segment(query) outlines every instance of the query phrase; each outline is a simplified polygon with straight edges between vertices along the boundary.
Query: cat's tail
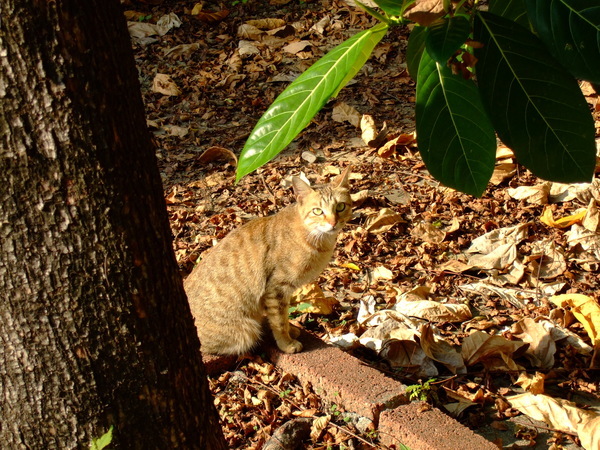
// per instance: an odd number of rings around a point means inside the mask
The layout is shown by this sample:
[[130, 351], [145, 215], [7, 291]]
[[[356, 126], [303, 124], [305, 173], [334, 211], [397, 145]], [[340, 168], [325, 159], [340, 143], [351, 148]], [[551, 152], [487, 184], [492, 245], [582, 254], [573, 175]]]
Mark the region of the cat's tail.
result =
[[261, 323], [254, 319], [247, 317], [245, 318], [239, 318], [218, 322], [218, 327], [213, 323], [196, 323], [201, 345], [201, 351], [204, 353], [224, 355], [239, 355], [247, 353], [257, 345], [261, 338], [263, 328]]

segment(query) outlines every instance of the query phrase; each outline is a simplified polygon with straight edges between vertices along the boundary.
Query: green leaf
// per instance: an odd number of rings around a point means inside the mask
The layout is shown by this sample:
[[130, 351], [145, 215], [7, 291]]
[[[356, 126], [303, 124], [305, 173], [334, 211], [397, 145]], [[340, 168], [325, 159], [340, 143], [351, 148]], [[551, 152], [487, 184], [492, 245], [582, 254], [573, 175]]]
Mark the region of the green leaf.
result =
[[246, 142], [239, 159], [236, 177], [236, 181], [272, 159], [282, 150], [307, 126], [314, 116], [332, 96], [335, 96], [362, 67], [369, 57], [373, 49], [385, 34], [388, 28], [387, 24], [381, 23], [361, 32], [334, 48], [303, 73], [279, 95], [259, 120]]
[[470, 22], [464, 17], [460, 16], [456, 16], [446, 19], [442, 19], [434, 22], [428, 27], [425, 41], [428, 53], [435, 61], [440, 63], [445, 64], [452, 55], [464, 44], [470, 33]]
[[476, 87], [473, 82], [452, 74], [451, 69], [444, 64], [437, 63], [425, 50], [422, 56], [418, 75], [416, 99], [416, 121], [418, 148], [428, 169], [433, 176], [444, 184], [451, 187], [476, 196], [482, 195], [492, 174], [495, 162], [496, 140], [493, 128], [487, 117]]
[[542, 42], [526, 29], [509, 20], [493, 14], [481, 12], [475, 18], [475, 39], [483, 43], [483, 47], [474, 51], [478, 61], [476, 69], [479, 88], [484, 103], [496, 130], [502, 141], [514, 151], [520, 162], [541, 178], [567, 183], [574, 182], [589, 182], [594, 172], [595, 160], [594, 124], [586, 102], [576, 81], [550, 54]]
[[111, 425], [108, 431], [100, 437], [92, 440], [92, 442], [90, 446], [91, 450], [102, 450], [110, 444], [111, 444], [113, 436], [113, 432], [114, 426]]
[[390, 16], [395, 16], [402, 15], [404, 11], [408, 6], [417, 0], [373, 0], [377, 5]]
[[532, 23], [542, 41], [547, 45], [554, 57], [558, 59], [576, 78], [588, 80], [593, 83], [600, 83], [600, 5], [597, 1], [593, 2], [586, 0], [527, 0], [527, 9]]
[[489, 12], [493, 13], [511, 20], [526, 28], [530, 28], [529, 20], [527, 16], [527, 9], [525, 4], [525, 0], [490, 0], [489, 7]]
[[427, 28], [417, 25], [415, 25], [409, 36], [406, 53], [407, 68], [409, 73], [413, 80], [417, 81], [418, 69], [422, 54], [426, 46], [425, 41], [427, 33]]

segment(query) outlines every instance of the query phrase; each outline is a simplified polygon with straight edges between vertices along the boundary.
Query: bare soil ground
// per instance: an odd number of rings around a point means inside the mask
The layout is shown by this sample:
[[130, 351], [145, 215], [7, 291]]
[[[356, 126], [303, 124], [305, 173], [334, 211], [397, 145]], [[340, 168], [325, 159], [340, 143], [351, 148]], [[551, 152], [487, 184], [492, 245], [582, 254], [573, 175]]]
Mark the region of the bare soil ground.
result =
[[[598, 301], [598, 262], [580, 258], [568, 241], [567, 229], [550, 226], [540, 220], [545, 207], [556, 217], [570, 216], [590, 203], [579, 197], [550, 204], [512, 197], [507, 189], [542, 183], [508, 156], [499, 161], [497, 177], [480, 200], [443, 187], [428, 174], [413, 139], [415, 90], [404, 61], [408, 29], [394, 28], [385, 38], [360, 74], [331, 101], [283, 154], [236, 185], [233, 154], [237, 155], [259, 117], [291, 80], [339, 42], [374, 23], [372, 18], [338, 0], [204, 3], [199, 14], [191, 15], [195, 2], [159, 1], [126, 5], [128, 21], [152, 24], [172, 12], [183, 22], [163, 35], [133, 40], [149, 125], [154, 137], [173, 232], [176, 255], [185, 276], [201, 254], [231, 230], [251, 218], [270, 214], [293, 202], [289, 177], [303, 172], [311, 182], [322, 183], [350, 163], [353, 167], [352, 188], [358, 194], [354, 218], [340, 237], [334, 260], [318, 281], [334, 311], [297, 307], [293, 315], [298, 324], [326, 340], [350, 333], [359, 337], [370, 327], [358, 318], [361, 307], [372, 312], [388, 310], [407, 297], [468, 306], [473, 318], [462, 322], [436, 322], [438, 337], [457, 347], [474, 329], [516, 341], [513, 325], [526, 318], [548, 317], [556, 307], [547, 299], [556, 293], [583, 293]], [[515, 383], [520, 374], [544, 373], [547, 395], [574, 400], [583, 407], [599, 401], [598, 361], [559, 341], [550, 366], [536, 366], [528, 358], [513, 355], [516, 366], [475, 364], [458, 374], [436, 362], [436, 376], [391, 362], [388, 354], [355, 344], [349, 351], [371, 365], [411, 386], [435, 380], [419, 393], [442, 409], [460, 396], [474, 403], [455, 416], [474, 430], [491, 425], [501, 430], [503, 422], [520, 413], [506, 401], [506, 396], [525, 391]], [[303, 448], [379, 448], [376, 431], [359, 423], [358, 418], [323, 404], [309, 386], [301, 386], [292, 375], [279, 373], [258, 355], [240, 360], [238, 369], [210, 380], [230, 448], [261, 448], [276, 429], [293, 417], [320, 418], [322, 429], [315, 431]], [[502, 275], [514, 275], [514, 266], [485, 270], [469, 268], [467, 251], [474, 239], [493, 230], [526, 224], [526, 235], [516, 246], [522, 276], [502, 279]], [[400, 139], [386, 148], [366, 146], [357, 127], [333, 116], [334, 106], [347, 105], [374, 118], [377, 129], [388, 128], [382, 142]], [[240, 32], [240, 25], [259, 19], [279, 19], [285, 26], [260, 40]], [[576, 436], [551, 430], [550, 442], [537, 442], [536, 428], [523, 426], [521, 440], [544, 447], [576, 441]], [[468, 290], [460, 287], [492, 279], [510, 291]], [[540, 242], [552, 243], [565, 258], [551, 258], [537, 247]], [[590, 344], [585, 328], [575, 320], [564, 324]], [[597, 95], [588, 91], [588, 98], [598, 120]], [[157, 83], [156, 74], [168, 75], [174, 84]]]

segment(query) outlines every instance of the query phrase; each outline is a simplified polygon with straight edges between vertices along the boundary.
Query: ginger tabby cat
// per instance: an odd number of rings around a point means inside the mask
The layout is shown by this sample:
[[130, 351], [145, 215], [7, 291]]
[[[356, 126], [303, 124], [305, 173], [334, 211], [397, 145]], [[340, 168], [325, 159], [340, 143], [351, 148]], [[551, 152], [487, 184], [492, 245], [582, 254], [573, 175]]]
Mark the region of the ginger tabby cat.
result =
[[255, 219], [229, 233], [216, 247], [208, 251], [186, 280], [184, 284], [196, 324], [203, 352], [213, 354], [242, 354], [252, 349], [260, 341], [265, 315], [279, 349], [289, 354], [302, 351], [302, 345], [297, 339], [300, 330], [290, 326], [288, 318], [289, 299], [295, 290], [316, 278], [328, 264], [332, 256], [338, 233], [351, 217], [352, 202], [349, 191], [349, 166], [328, 185], [313, 188], [296, 176], [292, 182], [297, 201], [272, 216]]

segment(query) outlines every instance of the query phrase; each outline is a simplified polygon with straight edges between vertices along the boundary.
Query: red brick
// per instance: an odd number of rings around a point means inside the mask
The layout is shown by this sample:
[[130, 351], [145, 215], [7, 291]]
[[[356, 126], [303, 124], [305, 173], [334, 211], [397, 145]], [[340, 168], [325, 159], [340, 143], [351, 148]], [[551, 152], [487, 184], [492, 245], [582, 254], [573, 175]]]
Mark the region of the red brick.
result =
[[354, 412], [372, 420], [377, 424], [379, 414], [383, 409], [392, 408], [408, 402], [405, 392], [405, 386], [399, 382], [386, 376], [379, 371], [364, 364], [359, 360], [337, 348], [326, 344], [314, 337], [303, 332], [299, 339], [304, 344], [304, 350], [296, 354], [285, 354], [270, 346], [267, 352], [271, 361], [284, 371], [296, 376], [303, 382], [307, 381], [311, 383], [316, 394], [326, 401], [339, 405], [348, 411]]
[[436, 408], [432, 408], [424, 402], [416, 402], [390, 410], [383, 411], [380, 416], [379, 424], [380, 442], [387, 446], [403, 444], [413, 450], [497, 450], [497, 446], [446, 415]]

